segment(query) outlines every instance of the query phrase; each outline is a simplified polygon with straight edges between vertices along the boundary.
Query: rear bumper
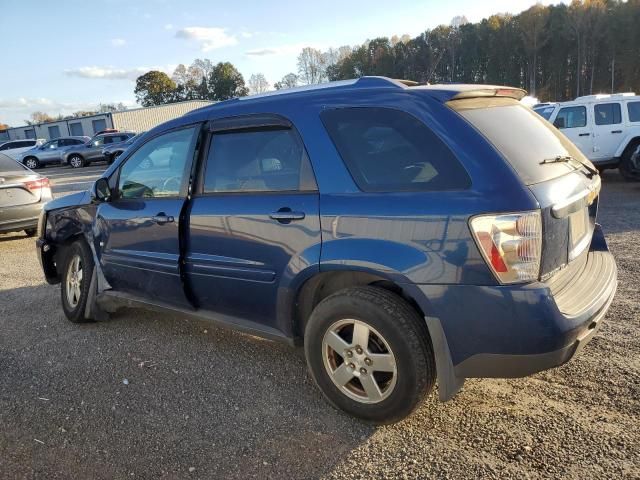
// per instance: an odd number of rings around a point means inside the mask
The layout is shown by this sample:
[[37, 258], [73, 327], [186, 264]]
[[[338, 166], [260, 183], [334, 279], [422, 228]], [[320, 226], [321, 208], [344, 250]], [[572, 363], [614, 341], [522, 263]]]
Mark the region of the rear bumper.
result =
[[466, 285], [420, 286], [428, 303], [424, 308], [440, 321], [450, 354], [453, 373], [459, 379], [474, 377], [490, 377], [499, 378], [520, 377], [561, 365], [569, 360], [591, 340], [599, 328], [614, 297], [617, 286], [617, 271], [614, 259], [608, 249], [601, 230], [597, 224], [588, 256], [589, 260], [573, 276], [571, 282], [565, 282], [560, 290], [555, 286], [540, 282], [517, 286], [470, 286]]
[[44, 202], [38, 202], [31, 204], [0, 208], [0, 233], [5, 233], [29, 229], [37, 227], [39, 215], [43, 208]]

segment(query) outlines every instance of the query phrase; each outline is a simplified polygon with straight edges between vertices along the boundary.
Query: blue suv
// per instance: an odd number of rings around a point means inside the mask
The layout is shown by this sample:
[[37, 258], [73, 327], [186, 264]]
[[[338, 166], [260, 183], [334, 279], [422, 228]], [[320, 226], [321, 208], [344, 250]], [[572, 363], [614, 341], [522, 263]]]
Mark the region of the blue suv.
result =
[[526, 92], [515, 88], [471, 85], [420, 86], [378, 76], [235, 99], [200, 109], [157, 127], [138, 138], [88, 191], [57, 199], [47, 204], [40, 221], [37, 248], [47, 282], [61, 284], [62, 308], [71, 322], [101, 320], [122, 305], [139, 305], [209, 320], [259, 336], [304, 346], [310, 374], [331, 404], [353, 415], [379, 424], [397, 421], [411, 413], [438, 381], [440, 400], [448, 400], [469, 377], [520, 377], [565, 363], [592, 338], [614, 297], [618, 272], [596, 219], [600, 182], [597, 170], [563, 134], [518, 101]]

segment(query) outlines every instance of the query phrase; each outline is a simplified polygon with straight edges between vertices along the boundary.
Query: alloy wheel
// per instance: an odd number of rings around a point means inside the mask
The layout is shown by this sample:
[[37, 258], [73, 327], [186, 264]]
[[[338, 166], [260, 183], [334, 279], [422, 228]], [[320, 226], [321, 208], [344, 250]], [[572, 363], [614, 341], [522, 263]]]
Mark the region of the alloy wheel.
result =
[[28, 168], [33, 169], [37, 168], [37, 164], [36, 160], [30, 158], [26, 160], [25, 163]]
[[333, 382], [343, 394], [356, 401], [369, 404], [378, 403], [386, 399], [393, 392], [397, 378], [397, 369], [395, 357], [387, 341], [377, 330], [363, 321], [352, 319], [343, 319], [332, 324], [325, 334], [322, 342], [323, 362], [327, 373]]
[[67, 302], [71, 308], [76, 308], [80, 301], [82, 289], [82, 280], [83, 276], [82, 265], [82, 261], [80, 255], [76, 254], [70, 261], [66, 277], [66, 290]]
[[72, 156], [69, 161], [70, 165], [74, 168], [78, 168], [82, 166], [82, 161], [80, 157], [78, 156]]

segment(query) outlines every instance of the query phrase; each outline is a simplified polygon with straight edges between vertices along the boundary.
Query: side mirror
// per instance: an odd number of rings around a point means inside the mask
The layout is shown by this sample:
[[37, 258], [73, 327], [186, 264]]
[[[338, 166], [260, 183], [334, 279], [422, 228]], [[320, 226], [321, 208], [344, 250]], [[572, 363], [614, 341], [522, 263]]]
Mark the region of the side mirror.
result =
[[111, 196], [111, 190], [109, 186], [108, 182], [106, 178], [100, 178], [94, 182], [91, 192], [91, 196], [94, 201], [101, 202], [106, 202], [110, 200]]

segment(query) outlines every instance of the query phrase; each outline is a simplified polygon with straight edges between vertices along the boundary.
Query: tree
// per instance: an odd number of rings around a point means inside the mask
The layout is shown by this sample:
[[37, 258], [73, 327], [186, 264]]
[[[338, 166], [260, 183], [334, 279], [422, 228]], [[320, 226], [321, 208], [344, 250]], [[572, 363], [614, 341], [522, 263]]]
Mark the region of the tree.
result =
[[221, 101], [229, 99], [248, 95], [248, 90], [245, 84], [242, 74], [236, 69], [234, 65], [229, 62], [220, 62], [213, 68], [207, 81], [210, 99], [216, 101]]
[[119, 103], [103, 104], [99, 104], [98, 111], [98, 113], [108, 113], [126, 110], [127, 109], [125, 105], [121, 102]]
[[520, 31], [523, 42], [524, 48], [528, 58], [527, 62], [528, 66], [528, 89], [531, 95], [535, 96], [536, 92], [538, 69], [538, 59], [539, 51], [548, 38], [545, 31], [549, 10], [539, 3], [521, 13], [518, 17], [520, 26]]
[[294, 73], [288, 73], [278, 82], [274, 83], [274, 88], [277, 90], [292, 88], [298, 86], [299, 80], [299, 76]]
[[326, 60], [321, 51], [310, 47], [304, 47], [297, 59], [298, 65], [298, 70], [302, 83], [307, 84], [317, 84], [322, 82], [326, 77]]
[[48, 114], [40, 111], [35, 111], [30, 116], [30, 120], [25, 121], [29, 125], [35, 125], [55, 121], [55, 118]]
[[252, 74], [248, 82], [249, 90], [254, 94], [259, 94], [268, 91], [270, 85], [269, 84], [265, 77], [261, 72], [257, 74]]
[[151, 71], [137, 78], [134, 92], [138, 101], [142, 106], [146, 107], [164, 104], [175, 100], [174, 94], [177, 87], [176, 83], [164, 72], [156, 71]]
[[4, 131], [10, 128], [9, 125], [4, 123], [0, 122], [0, 131]]

